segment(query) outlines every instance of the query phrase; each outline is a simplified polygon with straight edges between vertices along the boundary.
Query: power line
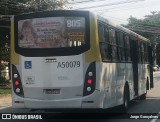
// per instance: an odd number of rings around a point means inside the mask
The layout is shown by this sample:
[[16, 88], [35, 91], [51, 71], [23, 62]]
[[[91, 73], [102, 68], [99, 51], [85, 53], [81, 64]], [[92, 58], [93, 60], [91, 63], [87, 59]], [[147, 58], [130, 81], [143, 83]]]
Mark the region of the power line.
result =
[[117, 5], [130, 3], [135, 2], [146, 1], [144, 0], [132, 0], [128, 1], [123, 1], [112, 3], [100, 5], [93, 6], [87, 7], [76, 8], [79, 9], [83, 9], [96, 8], [100, 7], [109, 6]]
[[[101, 12], [99, 13], [103, 13], [111, 10], [118, 11], [119, 11], [119, 7], [120, 8], [124, 7], [125, 6], [120, 6], [118, 7], [114, 7], [106, 9], [100, 10], [95, 10], [98, 11], [103, 11]], [[140, 6], [142, 7], [136, 7], [126, 8], [120, 9], [121, 10], [128, 10], [132, 9], [143, 8], [150, 7], [151, 5], [147, 6], [142, 6], [144, 7]], [[114, 10], [114, 9], [118, 9], [118, 10]]]
[[[106, 14], [103, 12], [107, 12], [111, 10], [114, 11], [117, 11], [122, 10], [120, 11], [124, 10], [125, 12], [125, 10], [136, 9], [141, 9], [146, 8], [151, 6], [153, 5], [148, 5], [148, 6], [134, 7], [124, 8], [121, 7], [123, 7], [125, 6], [115, 7], [102, 10], [95, 10], [93, 11], [98, 11], [99, 14]], [[122, 9], [118, 9], [118, 8], [123, 8]], [[117, 10], [115, 10], [115, 9], [116, 9]]]
[[67, 4], [74, 4], [72, 5], [76, 4], [87, 3], [94, 2], [105, 1], [107, 0], [87, 0], [83, 1], [75, 2], [70, 3], [70, 2]]

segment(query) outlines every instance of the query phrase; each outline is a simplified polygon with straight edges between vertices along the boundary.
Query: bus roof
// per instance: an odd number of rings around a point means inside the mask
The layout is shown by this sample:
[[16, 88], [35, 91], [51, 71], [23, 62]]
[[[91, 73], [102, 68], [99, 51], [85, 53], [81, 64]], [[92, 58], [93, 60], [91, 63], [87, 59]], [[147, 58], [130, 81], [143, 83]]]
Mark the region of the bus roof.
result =
[[144, 41], [150, 42], [150, 40], [132, 31], [120, 25], [116, 24], [109, 20], [98, 15], [98, 20], [102, 21], [103, 22], [116, 28], [123, 31], [124, 32], [129, 34]]

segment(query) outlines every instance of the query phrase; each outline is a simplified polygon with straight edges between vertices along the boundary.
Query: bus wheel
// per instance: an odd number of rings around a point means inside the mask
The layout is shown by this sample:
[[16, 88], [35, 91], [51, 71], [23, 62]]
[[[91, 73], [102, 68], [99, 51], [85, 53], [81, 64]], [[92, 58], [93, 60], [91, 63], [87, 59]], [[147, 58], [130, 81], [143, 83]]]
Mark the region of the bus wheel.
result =
[[145, 100], [146, 98], [146, 93], [145, 93], [140, 96], [140, 100]]
[[125, 86], [124, 93], [124, 104], [122, 106], [122, 111], [126, 113], [129, 107], [129, 98], [130, 100], [129, 90], [128, 86]]
[[145, 100], [146, 98], [148, 86], [149, 82], [148, 81], [148, 77], [147, 79], [146, 85], [146, 89], [145, 93], [140, 96], [140, 100]]

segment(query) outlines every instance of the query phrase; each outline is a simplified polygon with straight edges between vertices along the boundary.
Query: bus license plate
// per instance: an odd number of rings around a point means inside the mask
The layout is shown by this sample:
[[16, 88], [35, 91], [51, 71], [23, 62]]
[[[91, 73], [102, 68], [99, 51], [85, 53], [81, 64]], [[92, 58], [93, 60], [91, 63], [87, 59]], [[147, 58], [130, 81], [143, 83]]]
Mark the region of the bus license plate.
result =
[[44, 92], [46, 94], [60, 94], [60, 89], [45, 89]]

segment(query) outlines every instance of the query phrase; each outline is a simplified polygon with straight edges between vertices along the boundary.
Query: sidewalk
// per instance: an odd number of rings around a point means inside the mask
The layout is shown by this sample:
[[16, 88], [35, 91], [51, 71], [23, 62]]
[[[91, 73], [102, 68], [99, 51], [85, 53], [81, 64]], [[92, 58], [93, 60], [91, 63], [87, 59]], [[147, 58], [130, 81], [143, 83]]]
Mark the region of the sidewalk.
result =
[[153, 72], [153, 75], [158, 74], [160, 75], [160, 70], [158, 71]]
[[0, 108], [3, 107], [11, 106], [12, 105], [11, 94], [6, 94], [8, 95], [0, 95]]

